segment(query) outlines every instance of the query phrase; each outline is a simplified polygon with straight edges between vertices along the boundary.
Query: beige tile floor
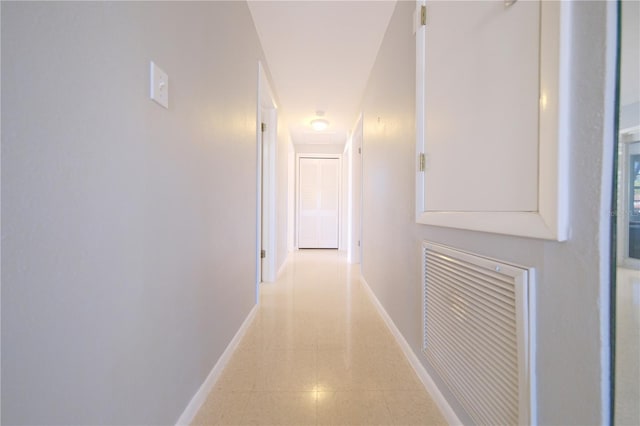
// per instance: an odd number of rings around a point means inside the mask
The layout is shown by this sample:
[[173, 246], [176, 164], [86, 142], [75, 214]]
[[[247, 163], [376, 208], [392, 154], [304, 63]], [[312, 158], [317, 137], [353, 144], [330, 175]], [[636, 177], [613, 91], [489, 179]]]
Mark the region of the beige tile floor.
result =
[[277, 282], [262, 285], [258, 311], [253, 322], [211, 393], [193, 421], [194, 425], [443, 425], [445, 421], [417, 377], [360, 284], [358, 269], [347, 264], [343, 256], [336, 251], [304, 251], [294, 253]]

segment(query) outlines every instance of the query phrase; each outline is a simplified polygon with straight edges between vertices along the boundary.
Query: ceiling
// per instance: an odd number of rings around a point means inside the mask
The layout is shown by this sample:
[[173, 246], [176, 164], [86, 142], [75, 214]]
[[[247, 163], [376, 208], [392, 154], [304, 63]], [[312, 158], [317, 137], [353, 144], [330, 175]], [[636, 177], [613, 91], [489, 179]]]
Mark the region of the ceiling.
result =
[[[322, 1], [248, 1], [249, 6], [265, 55], [279, 103], [279, 113], [285, 115], [294, 144], [344, 144], [357, 119], [362, 98], [368, 78], [395, 6], [395, 0], [375, 1]], [[330, 126], [325, 131], [317, 132], [311, 128], [310, 121], [316, 117], [316, 111], [322, 111]]]

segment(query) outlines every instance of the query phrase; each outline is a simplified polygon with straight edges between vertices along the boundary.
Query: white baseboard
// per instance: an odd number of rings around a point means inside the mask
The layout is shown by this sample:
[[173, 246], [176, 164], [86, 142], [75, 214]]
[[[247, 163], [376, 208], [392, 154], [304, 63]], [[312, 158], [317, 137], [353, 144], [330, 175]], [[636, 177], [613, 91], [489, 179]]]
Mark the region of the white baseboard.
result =
[[438, 388], [405, 339], [372, 290], [369, 286], [364, 277], [361, 276], [360, 279], [365, 290], [396, 340], [414, 370], [430, 395], [438, 407], [449, 425], [463, 425], [457, 416]]
[[199, 410], [206, 400], [208, 396], [237, 347], [253, 320], [257, 312], [258, 305], [255, 305], [247, 316], [243, 323], [229, 344], [212, 369], [205, 380], [191, 400], [178, 420], [176, 424], [180, 426], [183, 425], [190, 425]]

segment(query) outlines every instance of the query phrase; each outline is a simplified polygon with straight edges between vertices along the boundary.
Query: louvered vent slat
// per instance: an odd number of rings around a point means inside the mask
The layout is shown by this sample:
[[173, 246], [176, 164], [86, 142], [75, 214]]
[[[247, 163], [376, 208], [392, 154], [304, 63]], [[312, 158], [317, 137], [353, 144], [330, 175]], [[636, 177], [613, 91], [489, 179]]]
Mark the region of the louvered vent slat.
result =
[[476, 424], [496, 425], [527, 424], [531, 422], [530, 387], [529, 327], [530, 311], [528, 294], [532, 270], [522, 268], [431, 243], [423, 243], [423, 276], [424, 332], [423, 351], [429, 362]]
[[[448, 352], [457, 362], [464, 363], [465, 370], [460, 370], [469, 376], [469, 380], [482, 380], [476, 385], [482, 388], [483, 393], [493, 393], [500, 394], [502, 399], [508, 400], [512, 402], [517, 398], [517, 382], [514, 383], [510, 377], [506, 377], [500, 373], [491, 375], [488, 375], [481, 367], [492, 361], [485, 356], [479, 355], [481, 351], [474, 351], [471, 344], [461, 344], [460, 346], [454, 345], [445, 345]], [[447, 334], [442, 328], [434, 325], [434, 334], [441, 338], [446, 338]]]
[[[474, 352], [477, 356], [482, 358], [497, 359], [507, 368], [506, 371], [511, 371], [508, 369], [517, 367], [513, 359], [518, 355], [511, 352], [512, 348], [502, 342], [498, 342], [487, 337], [485, 333], [474, 334], [472, 333], [478, 331], [478, 327], [472, 327], [467, 333], [463, 333], [466, 339], [473, 341], [476, 345], [482, 347], [483, 351]], [[427, 319], [436, 329], [441, 322], [445, 328], [443, 335], [447, 335], [454, 327], [458, 333], [460, 333], [459, 326], [446, 321], [438, 321], [437, 318], [429, 317]], [[433, 311], [433, 316], [444, 316], [447, 314], [434, 306]], [[505, 377], [505, 379], [517, 383], [510, 375], [500, 370], [498, 374]], [[460, 345], [468, 343], [466, 342], [461, 342]]]
[[[501, 327], [508, 333], [513, 334], [513, 330], [504, 325], [504, 320], [513, 317], [515, 310], [515, 306], [505, 306], [500, 300], [492, 299], [487, 294], [479, 293], [469, 286], [465, 280], [461, 280], [454, 276], [444, 273], [432, 271], [432, 279], [438, 279], [449, 284], [451, 292], [450, 298], [456, 297], [467, 300], [476, 301], [473, 305], [480, 311], [490, 313], [490, 318], [493, 319], [497, 326]], [[437, 285], [433, 288], [439, 288]]]
[[[474, 333], [478, 334], [491, 343], [505, 349], [512, 348], [516, 345], [516, 337], [508, 335], [501, 329], [495, 326], [495, 323], [488, 319], [476, 314], [476, 312], [471, 312], [476, 321], [470, 324], [466, 320], [468, 313], [464, 316], [459, 314], [458, 322], [454, 323], [454, 327], [461, 323], [463, 331], [469, 332], [473, 331]], [[433, 306], [432, 308], [434, 312], [439, 311], [435, 320], [445, 317], [450, 316], [450, 310], [442, 310], [441, 307]], [[426, 294], [432, 294], [432, 297], [445, 297], [441, 292], [434, 290]], [[475, 308], [467, 307], [466, 309], [475, 311]]]
[[453, 264], [447, 264], [436, 258], [432, 259], [433, 263], [441, 266], [444, 270], [462, 277], [467, 277], [474, 280], [474, 287], [481, 291], [490, 291], [492, 294], [501, 295], [507, 300], [513, 296], [513, 287], [509, 288], [507, 283], [503, 283], [493, 277], [477, 273], [474, 269], [465, 268], [465, 265], [461, 263]]

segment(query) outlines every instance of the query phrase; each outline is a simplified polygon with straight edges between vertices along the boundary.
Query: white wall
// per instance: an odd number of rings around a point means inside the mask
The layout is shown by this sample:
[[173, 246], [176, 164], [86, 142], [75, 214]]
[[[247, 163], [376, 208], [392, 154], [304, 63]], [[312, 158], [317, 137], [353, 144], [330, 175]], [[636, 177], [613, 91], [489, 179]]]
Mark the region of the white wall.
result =
[[471, 423], [421, 354], [421, 278], [420, 243], [426, 239], [514, 263], [536, 268], [538, 310], [537, 351], [539, 424], [600, 424], [608, 422], [608, 341], [609, 207], [610, 203], [613, 123], [613, 70], [607, 67], [614, 52], [609, 44], [615, 31], [612, 19], [615, 5], [604, 2], [577, 2], [573, 9], [573, 37], [570, 124], [570, 213], [571, 235], [566, 244], [477, 232], [416, 225], [414, 216], [415, 146], [415, 40], [412, 33], [413, 2], [398, 2], [368, 83], [363, 106], [364, 121], [363, 170], [363, 275], [397, 326], [432, 376], [462, 421]]
[[[257, 62], [263, 56], [248, 9], [244, 2], [158, 2], [2, 3], [2, 424], [170, 424], [176, 421], [254, 305], [256, 221], [256, 106]], [[148, 76], [150, 59], [169, 73], [171, 106], [167, 111], [148, 99]]]

